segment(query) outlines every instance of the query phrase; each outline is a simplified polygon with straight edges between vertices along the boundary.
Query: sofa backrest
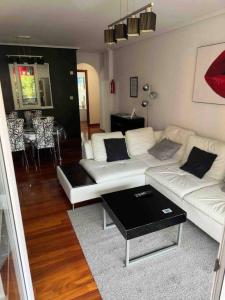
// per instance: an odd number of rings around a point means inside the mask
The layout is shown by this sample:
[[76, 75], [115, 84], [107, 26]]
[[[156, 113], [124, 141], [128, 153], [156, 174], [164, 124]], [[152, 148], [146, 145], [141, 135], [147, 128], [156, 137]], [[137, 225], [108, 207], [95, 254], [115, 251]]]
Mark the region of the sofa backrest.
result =
[[126, 137], [126, 141], [128, 152], [131, 156], [134, 156], [142, 154], [147, 153], [148, 150], [155, 145], [155, 138], [153, 129], [150, 127], [145, 127], [147, 128], [142, 128], [126, 131], [125, 135]]
[[117, 131], [119, 132], [101, 133], [96, 133], [91, 136], [92, 148], [94, 159], [97, 161], [106, 161], [107, 157], [106, 155], [106, 151], [104, 141], [104, 139], [117, 138], [122, 138], [124, 137], [122, 133], [122, 132]]
[[197, 136], [191, 136], [188, 141], [186, 149], [184, 155], [182, 159], [182, 163], [185, 163], [193, 147], [196, 147], [201, 149], [202, 150], [212, 153], [217, 154], [217, 157], [214, 162], [211, 168], [206, 174], [208, 176], [220, 181], [224, 179], [225, 175], [225, 142], [220, 141], [204, 137], [199, 136], [195, 135]]
[[178, 143], [182, 144], [181, 148], [179, 150], [175, 155], [174, 158], [178, 160], [179, 161], [181, 160], [184, 154], [189, 137], [195, 135], [195, 132], [191, 130], [183, 128], [173, 125], [168, 125], [162, 134], [161, 139], [161, 140], [165, 138], [166, 138], [175, 142]]
[[162, 133], [163, 135], [163, 130], [154, 130], [155, 143], [156, 142], [157, 143], [161, 141]]
[[82, 158], [85, 159], [94, 159], [93, 150], [91, 140], [87, 140], [81, 143], [83, 144], [81, 144], [82, 150]]

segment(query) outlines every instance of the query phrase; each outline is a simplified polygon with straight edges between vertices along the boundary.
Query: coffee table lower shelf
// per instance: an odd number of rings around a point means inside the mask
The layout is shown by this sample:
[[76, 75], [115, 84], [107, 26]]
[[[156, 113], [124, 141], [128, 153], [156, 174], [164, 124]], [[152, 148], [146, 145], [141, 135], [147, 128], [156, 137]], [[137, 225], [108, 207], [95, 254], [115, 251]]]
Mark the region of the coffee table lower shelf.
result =
[[[180, 244], [181, 240], [182, 228], [183, 224], [181, 222], [178, 226], [176, 242], [175, 242], [171, 244], [147, 253], [133, 258], [130, 258], [130, 240], [126, 239], [125, 261], [125, 267], [130, 266], [128, 265], [133, 264], [141, 261], [148, 258], [162, 254], [169, 251], [177, 248]], [[117, 226], [113, 223], [107, 224], [106, 212], [103, 206], [103, 228], [104, 230]]]

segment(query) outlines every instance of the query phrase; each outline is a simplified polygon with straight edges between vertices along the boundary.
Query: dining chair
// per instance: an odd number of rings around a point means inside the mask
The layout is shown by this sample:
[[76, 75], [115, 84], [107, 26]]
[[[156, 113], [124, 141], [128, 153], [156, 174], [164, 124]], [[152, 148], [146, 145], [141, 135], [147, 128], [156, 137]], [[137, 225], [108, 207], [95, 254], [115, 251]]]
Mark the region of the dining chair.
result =
[[33, 144], [34, 147], [37, 151], [39, 169], [40, 167], [40, 155], [39, 151], [42, 149], [50, 149], [51, 155], [53, 154], [54, 158], [54, 162], [56, 163], [56, 156], [55, 143], [53, 133], [54, 122], [54, 118], [49, 118], [47, 117], [43, 119], [39, 118], [34, 118], [33, 121], [33, 127], [35, 132], [36, 138], [34, 143]]
[[17, 111], [13, 111], [11, 112], [7, 115], [7, 119], [17, 119], [18, 117], [18, 112]]
[[32, 118], [38, 118], [42, 117], [42, 110], [33, 110], [32, 113], [33, 114]]
[[26, 167], [27, 170], [29, 167], [29, 165], [26, 153], [26, 149], [24, 139], [24, 119], [20, 118], [16, 118], [18, 119], [8, 119], [7, 122], [9, 136], [11, 149], [12, 152], [18, 152], [23, 151]]
[[46, 119], [52, 122], [53, 122], [53, 126], [54, 124], [54, 116], [46, 116]]

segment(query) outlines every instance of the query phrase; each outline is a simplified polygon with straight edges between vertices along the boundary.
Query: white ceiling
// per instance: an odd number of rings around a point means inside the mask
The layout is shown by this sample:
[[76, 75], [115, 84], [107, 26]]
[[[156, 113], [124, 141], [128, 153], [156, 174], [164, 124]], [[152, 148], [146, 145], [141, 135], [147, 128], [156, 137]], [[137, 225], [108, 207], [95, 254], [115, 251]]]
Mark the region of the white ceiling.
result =
[[[120, 17], [119, 12], [119, 6], [120, 0], [21, 0], [0, 0], [0, 43], [24, 43], [24, 40], [15, 37], [19, 35], [27, 35], [32, 36], [28, 44], [47, 45], [53, 45], [69, 47], [77, 47], [87, 51], [103, 51], [105, 48], [103, 41], [103, 31], [108, 24], [116, 20]], [[225, 13], [225, 0], [155, 0], [153, 10], [157, 15], [157, 34], [218, 14]], [[128, 13], [143, 6], [150, 1], [145, 0], [122, 0], [123, 11], [122, 15], [127, 14], [126, 3], [128, 2]], [[149, 38], [153, 34], [149, 33], [143, 38]]]

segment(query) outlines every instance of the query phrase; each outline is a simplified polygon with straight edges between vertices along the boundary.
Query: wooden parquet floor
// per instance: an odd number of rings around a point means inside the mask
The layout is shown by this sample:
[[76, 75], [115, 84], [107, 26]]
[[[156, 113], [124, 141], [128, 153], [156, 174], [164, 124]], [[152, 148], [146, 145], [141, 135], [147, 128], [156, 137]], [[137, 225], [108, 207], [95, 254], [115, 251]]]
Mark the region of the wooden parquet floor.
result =
[[[23, 221], [34, 290], [36, 299], [39, 300], [70, 300], [75, 299], [96, 300], [101, 298], [94, 280], [84, 256], [78, 240], [75, 234], [66, 211], [72, 207], [58, 182], [56, 176], [56, 171], [50, 157], [41, 157], [41, 169], [37, 172], [32, 166], [28, 172], [26, 172], [19, 161], [15, 163], [17, 180]], [[81, 156], [80, 142], [79, 139], [65, 142], [62, 146], [63, 164], [78, 161]]]

